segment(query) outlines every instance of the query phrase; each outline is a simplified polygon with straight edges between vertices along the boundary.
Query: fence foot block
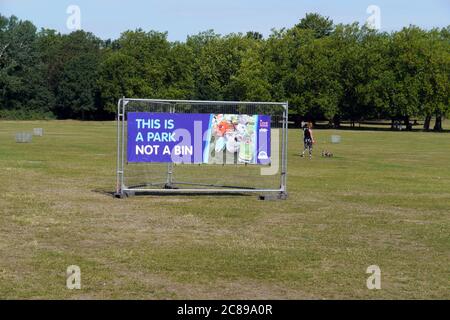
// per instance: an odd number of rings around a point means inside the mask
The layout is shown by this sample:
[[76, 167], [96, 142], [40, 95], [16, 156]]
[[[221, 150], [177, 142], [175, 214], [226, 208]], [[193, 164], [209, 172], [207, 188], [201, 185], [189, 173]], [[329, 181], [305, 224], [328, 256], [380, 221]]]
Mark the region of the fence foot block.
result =
[[258, 198], [260, 200], [269, 201], [282, 200], [286, 200], [287, 198], [287, 193], [281, 193], [277, 194], [271, 194], [259, 195]]
[[123, 193], [117, 192], [114, 193], [114, 198], [121, 198], [121, 199], [125, 197]]

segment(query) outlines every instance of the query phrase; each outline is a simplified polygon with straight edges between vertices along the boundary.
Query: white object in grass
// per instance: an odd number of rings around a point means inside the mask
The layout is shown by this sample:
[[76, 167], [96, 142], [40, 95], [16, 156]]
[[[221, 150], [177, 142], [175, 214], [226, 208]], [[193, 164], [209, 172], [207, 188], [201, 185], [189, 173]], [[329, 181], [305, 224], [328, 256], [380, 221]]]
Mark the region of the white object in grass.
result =
[[32, 141], [32, 134], [27, 132], [18, 132], [20, 133], [16, 133], [15, 138], [16, 142], [19, 143], [28, 143]]
[[43, 129], [41, 128], [34, 128], [33, 131], [33, 135], [36, 136], [43, 136]]
[[331, 138], [331, 142], [334, 143], [340, 143], [341, 141], [341, 136], [339, 135], [332, 135]]

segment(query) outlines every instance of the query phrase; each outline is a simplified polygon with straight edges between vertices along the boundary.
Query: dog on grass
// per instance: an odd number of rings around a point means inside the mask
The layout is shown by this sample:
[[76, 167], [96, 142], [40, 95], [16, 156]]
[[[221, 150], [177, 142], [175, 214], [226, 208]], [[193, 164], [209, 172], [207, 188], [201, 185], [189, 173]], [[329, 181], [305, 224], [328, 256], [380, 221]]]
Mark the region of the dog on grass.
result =
[[331, 153], [331, 152], [327, 150], [323, 150], [321, 154], [323, 158], [324, 157], [333, 157], [333, 153]]

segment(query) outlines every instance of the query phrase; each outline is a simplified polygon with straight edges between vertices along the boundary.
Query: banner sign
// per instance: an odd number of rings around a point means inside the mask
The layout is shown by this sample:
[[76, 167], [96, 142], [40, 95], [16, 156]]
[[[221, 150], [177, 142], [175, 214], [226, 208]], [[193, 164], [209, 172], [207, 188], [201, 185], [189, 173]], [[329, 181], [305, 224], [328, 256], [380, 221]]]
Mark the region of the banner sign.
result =
[[224, 164], [246, 163], [251, 164], [270, 164], [270, 141], [271, 119], [268, 115], [216, 114], [161, 113], [139, 112], [129, 112], [127, 122], [127, 158], [128, 162], [158, 162]]

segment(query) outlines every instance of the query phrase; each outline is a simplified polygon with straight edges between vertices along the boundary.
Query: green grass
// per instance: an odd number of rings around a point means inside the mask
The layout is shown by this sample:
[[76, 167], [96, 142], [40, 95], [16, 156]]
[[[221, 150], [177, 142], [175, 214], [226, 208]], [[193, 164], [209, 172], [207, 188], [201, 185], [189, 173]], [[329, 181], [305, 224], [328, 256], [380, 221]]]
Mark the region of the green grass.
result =
[[[297, 156], [300, 146], [300, 130], [289, 130], [288, 201], [258, 201], [255, 196], [149, 196], [115, 199], [99, 191], [113, 191], [115, 187], [115, 123], [109, 122], [44, 121], [28, 122], [1, 121], [0, 126], [0, 177], [3, 189], [0, 193], [0, 298], [49, 298], [53, 299], [122, 298], [170, 299], [175, 298], [313, 298], [414, 299], [449, 298], [450, 254], [450, 135], [446, 133], [349, 131], [315, 130], [317, 144], [313, 161]], [[81, 266], [83, 289], [71, 291], [66, 288], [66, 268], [73, 264]], [[365, 269], [372, 264], [380, 265], [382, 290], [367, 290]], [[34, 137], [32, 144], [15, 144], [13, 133], [43, 126], [44, 137]], [[329, 144], [330, 134], [342, 135], [342, 144]], [[319, 157], [320, 149], [331, 150], [335, 156], [327, 159]]]

